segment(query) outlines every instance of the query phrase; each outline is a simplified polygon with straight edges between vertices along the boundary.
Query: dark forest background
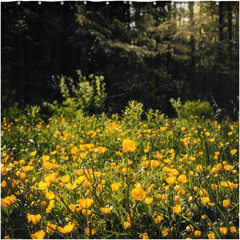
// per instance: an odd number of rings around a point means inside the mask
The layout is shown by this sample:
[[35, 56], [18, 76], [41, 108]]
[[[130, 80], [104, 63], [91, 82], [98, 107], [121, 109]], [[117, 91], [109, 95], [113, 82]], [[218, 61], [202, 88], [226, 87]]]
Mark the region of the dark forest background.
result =
[[65, 1], [63, 5], [58, 2], [28, 2], [1, 2], [1, 109], [5, 109], [17, 102], [19, 107], [23, 108], [28, 104], [42, 106], [43, 102], [62, 101], [62, 96], [59, 90], [60, 75], [71, 77], [75, 82], [78, 78], [76, 70], [80, 69], [84, 77], [93, 74], [104, 76], [105, 88], [107, 95], [105, 102], [105, 112], [120, 113], [130, 99], [143, 103], [145, 109], [159, 109], [168, 116], [173, 117], [174, 111], [168, 99], [180, 97], [182, 102], [199, 99], [213, 103], [213, 99], [221, 108], [225, 108], [230, 117], [233, 113], [233, 103], [238, 106], [239, 84], [239, 1], [222, 1], [174, 2], [170, 1], [142, 2], [124, 2], [120, 1], [112, 2], [95, 2]]

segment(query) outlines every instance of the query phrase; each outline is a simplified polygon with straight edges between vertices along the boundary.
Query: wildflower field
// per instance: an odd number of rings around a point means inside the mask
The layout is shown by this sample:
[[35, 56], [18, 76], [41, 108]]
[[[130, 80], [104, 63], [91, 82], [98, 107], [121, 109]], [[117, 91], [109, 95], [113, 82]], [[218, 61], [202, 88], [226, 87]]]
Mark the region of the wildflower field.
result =
[[75, 119], [64, 115], [54, 116], [45, 121], [36, 118], [28, 119], [21, 118], [10, 121], [3, 116], [1, 132], [1, 238], [31, 238], [35, 239], [52, 238], [82, 239], [89, 238], [105, 239], [160, 238], [184, 239], [215, 238], [239, 238], [239, 127], [238, 122], [220, 121], [194, 116], [190, 119], [169, 119], [158, 111], [141, 112], [130, 108], [121, 116], [116, 114], [107, 117], [105, 114], [88, 116], [80, 113]]

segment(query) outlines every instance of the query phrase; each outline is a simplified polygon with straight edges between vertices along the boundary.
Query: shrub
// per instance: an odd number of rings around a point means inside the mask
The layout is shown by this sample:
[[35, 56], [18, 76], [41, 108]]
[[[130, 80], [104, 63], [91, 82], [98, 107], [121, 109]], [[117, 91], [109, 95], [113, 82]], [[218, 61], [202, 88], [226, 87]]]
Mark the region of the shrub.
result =
[[42, 118], [46, 116], [45, 115], [41, 113], [40, 114], [41, 110], [40, 106], [36, 106], [28, 105], [23, 109], [21, 109], [18, 107], [18, 103], [16, 103], [8, 108], [7, 108], [2, 111], [2, 116], [10, 122], [18, 121], [22, 123], [28, 123], [32, 125], [36, 124], [40, 121], [42, 121]]
[[21, 111], [18, 107], [18, 103], [15, 103], [14, 105], [4, 109], [3, 108], [1, 112], [2, 116], [3, 116], [10, 122], [15, 121], [13, 120], [18, 118], [24, 114], [22, 109]]
[[128, 106], [126, 106], [124, 111], [122, 112], [123, 114], [123, 120], [127, 123], [131, 125], [137, 125], [141, 120], [141, 116], [143, 112], [143, 104], [133, 100], [128, 102]]
[[103, 76], [94, 76], [94, 74], [89, 75], [87, 80], [86, 76], [82, 76], [81, 71], [77, 69], [78, 79], [75, 85], [72, 78], [64, 76], [61, 77], [59, 86], [64, 100], [61, 106], [54, 100], [53, 104], [45, 102], [44, 106], [48, 107], [53, 113], [58, 115], [62, 114], [66, 115], [70, 117], [75, 117], [80, 113], [84, 112], [85, 113], [99, 113], [103, 112], [104, 108], [104, 102], [106, 97], [105, 88], [105, 83], [103, 82], [104, 78]]
[[197, 117], [195, 116], [202, 118], [202, 117], [211, 119], [214, 115], [214, 113], [213, 109], [207, 101], [202, 101], [198, 99], [197, 101], [186, 101], [184, 105], [183, 106], [181, 102], [179, 97], [178, 100], [170, 99], [170, 101], [172, 105], [176, 111], [178, 115], [178, 118], [190, 119], [193, 117]]

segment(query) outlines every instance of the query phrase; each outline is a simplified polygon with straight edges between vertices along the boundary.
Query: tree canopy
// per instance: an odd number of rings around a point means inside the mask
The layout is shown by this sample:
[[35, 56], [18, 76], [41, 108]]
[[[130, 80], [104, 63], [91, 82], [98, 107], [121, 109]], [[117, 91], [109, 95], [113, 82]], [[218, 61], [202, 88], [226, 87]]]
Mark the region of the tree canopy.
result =
[[234, 1], [219, 2], [213, 1], [183, 2], [162, 1], [150, 2], [126, 2], [114, 1], [107, 4], [103, 2], [74, 2], [68, 1], [62, 5], [57, 2], [44, 2], [40, 5], [36, 2], [23, 2], [19, 5], [15, 2], [1, 2], [2, 24], [2, 73], [2, 108], [6, 108], [17, 101], [21, 107], [27, 104], [40, 105], [45, 101], [62, 100], [58, 90], [60, 75], [64, 75], [76, 80], [77, 76], [76, 70], [80, 69], [85, 76], [92, 74], [103, 75], [107, 96], [105, 103], [105, 111], [120, 112], [129, 100], [136, 100], [143, 103], [145, 108], [159, 109], [170, 116], [174, 115], [169, 99], [180, 97], [182, 101], [202, 99], [212, 103], [212, 98], [220, 106], [228, 110], [228, 115], [232, 114], [232, 101], [237, 102], [239, 84], [239, 3]]

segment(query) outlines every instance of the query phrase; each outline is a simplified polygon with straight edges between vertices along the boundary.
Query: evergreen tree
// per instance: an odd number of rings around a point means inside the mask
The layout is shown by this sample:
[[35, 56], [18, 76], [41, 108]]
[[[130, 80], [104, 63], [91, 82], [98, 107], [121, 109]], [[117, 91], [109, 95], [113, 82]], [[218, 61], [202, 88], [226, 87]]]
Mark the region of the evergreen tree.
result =
[[64, 75], [77, 80], [76, 70], [80, 69], [85, 77], [90, 74], [103, 75], [105, 80], [107, 96], [105, 110], [115, 112], [121, 112], [129, 100], [135, 100], [143, 103], [145, 108], [152, 108], [159, 109], [172, 117], [172, 109], [169, 99], [181, 97], [182, 102], [199, 99], [212, 101], [211, 95], [221, 107], [231, 109], [231, 100], [235, 100], [238, 94], [239, 64], [239, 3], [230, 1], [226, 2], [203, 1], [195, 2], [185, 2], [157, 1], [155, 4], [151, 2], [126, 2], [114, 1], [107, 4], [103, 2], [68, 2], [63, 4], [44, 2], [40, 5], [36, 2], [23, 2], [19, 5], [14, 2], [5, 2], [1, 4], [2, 10], [2, 109], [16, 102], [23, 106], [27, 104], [41, 105], [43, 101], [51, 102], [56, 99], [60, 101], [61, 97], [57, 88], [60, 80], [57, 76]]

